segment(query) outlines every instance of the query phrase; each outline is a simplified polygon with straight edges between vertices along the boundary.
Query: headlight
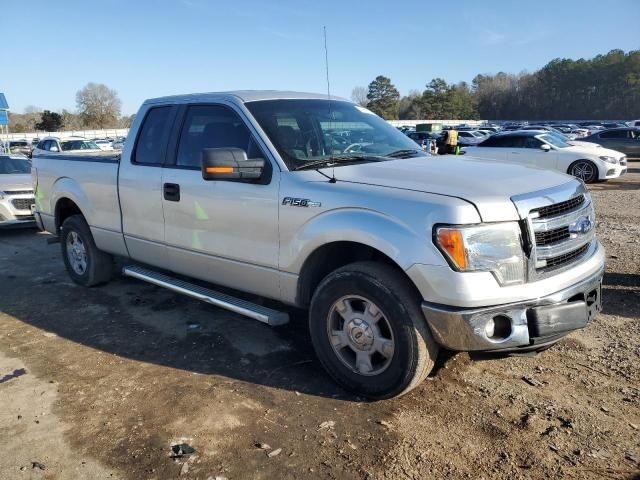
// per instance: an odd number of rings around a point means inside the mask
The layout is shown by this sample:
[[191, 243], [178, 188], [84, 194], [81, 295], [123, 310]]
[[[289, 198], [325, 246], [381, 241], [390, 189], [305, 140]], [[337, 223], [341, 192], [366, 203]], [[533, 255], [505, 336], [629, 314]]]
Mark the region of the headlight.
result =
[[618, 163], [617, 159], [613, 157], [609, 156], [599, 156], [600, 159], [606, 162], [615, 164]]
[[438, 247], [456, 270], [464, 272], [477, 271], [488, 271], [494, 274], [498, 282], [502, 285], [522, 284], [525, 280], [526, 264], [521, 239], [520, 226], [515, 222], [509, 222], [485, 225], [464, 227], [447, 226], [437, 227], [435, 234], [435, 240]]

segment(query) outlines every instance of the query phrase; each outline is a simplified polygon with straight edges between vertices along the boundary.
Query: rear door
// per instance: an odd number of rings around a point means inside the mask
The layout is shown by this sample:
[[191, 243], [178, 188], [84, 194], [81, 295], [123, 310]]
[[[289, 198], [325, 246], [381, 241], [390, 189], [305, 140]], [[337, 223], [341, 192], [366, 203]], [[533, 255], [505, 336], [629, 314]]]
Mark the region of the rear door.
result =
[[[173, 164], [165, 166], [162, 182], [164, 187], [163, 201], [165, 220], [165, 234], [171, 270], [214, 283], [279, 299], [278, 250], [278, 194], [280, 171], [265, 153], [267, 149], [260, 145], [245, 121], [230, 105], [218, 104], [187, 105], [182, 114], [180, 135], [176, 142]], [[248, 158], [263, 158], [267, 161], [263, 179], [253, 181], [207, 181], [202, 178], [201, 167], [202, 152], [206, 148], [240, 148], [246, 151]]]
[[508, 148], [508, 158], [511, 163], [517, 163], [545, 169], [557, 169], [557, 151], [553, 149], [547, 150], [542, 150], [543, 142], [534, 136], [513, 136], [511, 140], [512, 142], [512, 147]]
[[626, 154], [632, 154], [636, 147], [634, 139], [632, 138], [630, 129], [616, 129], [614, 130], [605, 131], [599, 134], [601, 140], [601, 144], [607, 148], [619, 151]]
[[510, 135], [506, 136], [493, 136], [473, 147], [467, 147], [468, 154], [474, 156], [474, 157], [505, 162], [508, 161], [507, 149], [511, 144]]
[[119, 172], [119, 193], [122, 215], [122, 226], [127, 248], [131, 257], [138, 261], [163, 268], [168, 268], [167, 252], [164, 239], [164, 219], [162, 199], [162, 168], [166, 159], [167, 146], [176, 112], [177, 106], [164, 105], [150, 108], [139, 114], [144, 116], [138, 131], [138, 135], [129, 154], [125, 149]]

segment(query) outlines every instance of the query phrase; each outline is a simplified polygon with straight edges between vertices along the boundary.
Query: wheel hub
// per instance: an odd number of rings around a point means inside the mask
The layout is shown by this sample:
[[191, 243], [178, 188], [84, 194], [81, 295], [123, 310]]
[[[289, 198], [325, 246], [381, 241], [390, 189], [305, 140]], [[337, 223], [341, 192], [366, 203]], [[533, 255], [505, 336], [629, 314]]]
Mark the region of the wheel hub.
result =
[[361, 350], [370, 350], [374, 342], [374, 332], [370, 325], [366, 321], [356, 318], [345, 323], [345, 329], [352, 346]]

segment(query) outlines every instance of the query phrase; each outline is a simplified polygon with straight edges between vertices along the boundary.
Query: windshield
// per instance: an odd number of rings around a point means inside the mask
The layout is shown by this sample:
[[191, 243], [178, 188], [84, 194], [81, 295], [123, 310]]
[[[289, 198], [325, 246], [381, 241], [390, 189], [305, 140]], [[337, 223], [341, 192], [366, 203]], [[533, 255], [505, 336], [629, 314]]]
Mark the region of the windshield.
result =
[[269, 100], [249, 102], [245, 104], [249, 110], [269, 137], [290, 170], [299, 169], [305, 165], [334, 158], [347, 157], [358, 157], [361, 161], [393, 160], [385, 156], [406, 150], [411, 155], [425, 155], [416, 143], [384, 120], [366, 109], [344, 101], [312, 100]]
[[570, 146], [564, 139], [561, 134], [553, 132], [549, 132], [539, 136], [540, 139], [557, 148], [565, 148]]
[[71, 141], [61, 142], [61, 147], [63, 151], [80, 150], [96, 150], [100, 148], [92, 141], [80, 140], [73, 140]]
[[10, 143], [9, 143], [11, 147], [24, 147], [28, 146], [27, 142], [25, 139], [24, 141], [20, 140], [21, 141], [10, 141]]
[[31, 163], [29, 160], [12, 158], [13, 157], [0, 156], [0, 174], [29, 174], [31, 171]]

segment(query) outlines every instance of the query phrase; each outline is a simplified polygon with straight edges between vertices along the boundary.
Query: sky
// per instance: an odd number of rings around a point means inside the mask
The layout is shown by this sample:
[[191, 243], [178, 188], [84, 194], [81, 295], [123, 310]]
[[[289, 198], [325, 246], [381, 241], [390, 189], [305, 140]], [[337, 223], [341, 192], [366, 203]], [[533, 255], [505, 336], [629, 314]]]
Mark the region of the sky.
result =
[[0, 0], [0, 31], [4, 40], [0, 53], [0, 92], [4, 92], [12, 111], [20, 114], [29, 105], [51, 110], [75, 110], [75, 93], [89, 82], [103, 83], [119, 92], [123, 114], [135, 113], [143, 99], [173, 94], [248, 89], [271, 89], [322, 92], [327, 90], [324, 53], [323, 26], [327, 27], [330, 88], [333, 95], [349, 97], [354, 86], [366, 86], [379, 74], [389, 77], [403, 96], [413, 89], [422, 90], [432, 78], [441, 77], [449, 82], [470, 81], [479, 73], [534, 71], [554, 58], [589, 58], [616, 48], [626, 51], [640, 49], [640, 0], [470, 1], [423, 1], [245, 0], [221, 1], [205, 0]]

